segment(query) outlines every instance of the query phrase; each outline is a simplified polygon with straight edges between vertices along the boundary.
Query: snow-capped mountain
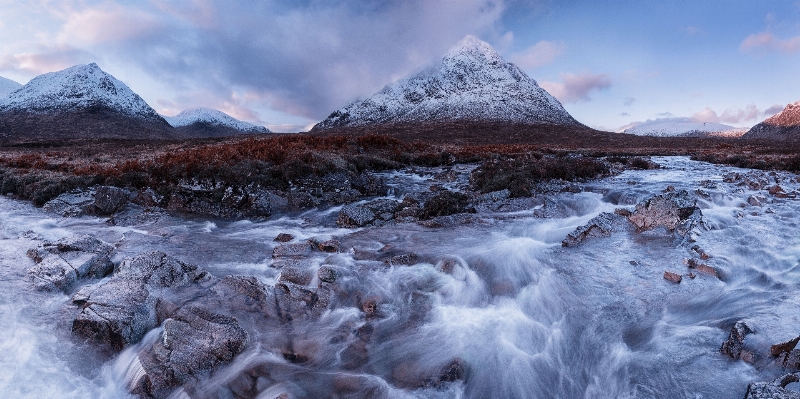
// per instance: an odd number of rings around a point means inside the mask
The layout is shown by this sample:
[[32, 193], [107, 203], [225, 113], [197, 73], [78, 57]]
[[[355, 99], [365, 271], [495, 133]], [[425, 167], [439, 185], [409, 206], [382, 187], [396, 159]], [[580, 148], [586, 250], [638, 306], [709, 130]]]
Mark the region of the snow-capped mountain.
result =
[[786, 105], [785, 109], [760, 123], [752, 127], [742, 138], [793, 138], [800, 137], [800, 101]]
[[101, 106], [138, 118], [156, 120], [161, 118], [146, 102], [123, 83], [99, 68], [97, 64], [92, 63], [85, 65], [77, 65], [57, 72], [47, 73], [36, 77], [26, 84], [4, 98], [0, 99], [0, 112], [18, 111], [37, 112], [54, 112], [87, 108]]
[[738, 137], [744, 134], [748, 128], [739, 128], [723, 124], [710, 122], [696, 122], [689, 118], [659, 118], [654, 120], [648, 120], [642, 123], [638, 123], [631, 127], [624, 129], [621, 133], [631, 134], [643, 136], [676, 137], [690, 136], [713, 137]]
[[314, 126], [313, 131], [341, 127], [418, 122], [450, 122], [455, 121], [500, 122], [581, 126], [563, 107], [561, 103], [543, 89], [514, 64], [506, 61], [488, 44], [473, 36], [467, 36], [447, 52], [438, 64], [413, 77], [390, 84], [366, 100], [354, 102], [334, 112], [326, 119]]
[[22, 85], [12, 80], [0, 76], [0, 99], [6, 96], [10, 93], [22, 87]]
[[176, 138], [180, 135], [138, 95], [123, 83], [99, 68], [95, 63], [78, 65], [59, 71], [41, 75], [0, 99], [0, 137], [8, 139], [115, 138], [145, 138], [149, 139]]
[[209, 135], [218, 136], [246, 133], [271, 133], [267, 128], [236, 119], [223, 112], [217, 110], [205, 108], [186, 109], [173, 117], [164, 116], [168, 123], [174, 127], [183, 131], [186, 135], [194, 137], [202, 136], [209, 137]]

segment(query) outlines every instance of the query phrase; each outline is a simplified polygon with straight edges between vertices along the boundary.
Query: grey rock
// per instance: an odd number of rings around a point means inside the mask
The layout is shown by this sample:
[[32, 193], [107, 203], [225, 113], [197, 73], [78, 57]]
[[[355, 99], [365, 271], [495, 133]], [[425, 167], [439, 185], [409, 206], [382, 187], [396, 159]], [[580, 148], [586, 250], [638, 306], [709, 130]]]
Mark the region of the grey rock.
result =
[[139, 341], [147, 331], [157, 326], [156, 305], [163, 294], [171, 289], [201, 282], [210, 278], [207, 273], [190, 264], [186, 264], [161, 252], [148, 252], [123, 260], [115, 275], [106, 283], [82, 292], [74, 299], [83, 308], [73, 322], [72, 330], [76, 334], [106, 343], [118, 350], [126, 346]]
[[799, 382], [800, 380], [797, 374], [788, 374], [778, 378], [771, 382], [756, 382], [749, 384], [744, 399], [800, 399], [800, 393], [786, 389], [785, 388], [787, 385], [793, 382]]
[[306, 257], [310, 254], [312, 247], [308, 242], [304, 242], [300, 243], [284, 244], [278, 245], [273, 249], [273, 258], [299, 258]]
[[165, 397], [172, 388], [207, 374], [224, 362], [229, 362], [246, 348], [248, 335], [235, 318], [211, 312], [195, 307], [184, 307], [175, 316], [164, 321], [163, 330], [151, 346], [138, 354], [144, 374], [131, 384], [133, 393], [153, 397]]
[[374, 212], [366, 207], [361, 205], [346, 205], [340, 211], [337, 220], [337, 224], [342, 227], [346, 227], [350, 228], [355, 227], [362, 227], [366, 226], [375, 220], [376, 216]]
[[129, 200], [129, 193], [125, 190], [111, 186], [101, 186], [96, 189], [94, 197], [94, 204], [96, 213], [100, 215], [110, 215], [115, 213], [127, 204]]
[[114, 248], [110, 245], [90, 235], [82, 234], [75, 234], [63, 238], [53, 243], [45, 242], [38, 247], [30, 249], [27, 253], [37, 264], [27, 272], [37, 289], [49, 291], [67, 291], [79, 279], [104, 277], [113, 271], [113, 264], [110, 259], [110, 255]]
[[45, 203], [42, 208], [44, 211], [56, 214], [65, 217], [78, 217], [91, 212], [94, 204], [94, 193], [90, 191], [73, 190], [73, 191], [59, 195], [59, 196]]
[[624, 219], [624, 217], [613, 213], [603, 212], [591, 220], [585, 225], [577, 227], [576, 230], [568, 234], [562, 242], [562, 246], [569, 247], [576, 246], [589, 237], [605, 237], [610, 236], [613, 231], [615, 231]]

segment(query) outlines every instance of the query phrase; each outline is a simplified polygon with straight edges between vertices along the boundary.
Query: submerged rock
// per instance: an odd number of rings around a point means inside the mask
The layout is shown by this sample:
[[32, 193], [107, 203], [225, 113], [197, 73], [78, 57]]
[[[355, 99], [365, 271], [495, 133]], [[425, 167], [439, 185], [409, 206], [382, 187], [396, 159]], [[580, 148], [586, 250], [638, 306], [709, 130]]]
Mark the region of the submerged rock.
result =
[[28, 274], [37, 289], [49, 291], [67, 291], [78, 279], [104, 277], [113, 271], [113, 264], [109, 258], [114, 247], [90, 235], [82, 234], [75, 234], [63, 238], [53, 243], [45, 243], [38, 247], [29, 250], [26, 254], [38, 264], [29, 270]]
[[90, 286], [78, 291], [72, 301], [82, 307], [80, 314], [74, 319], [72, 329], [75, 334], [105, 343], [118, 350], [140, 340], [146, 332], [158, 325], [156, 306], [160, 299], [169, 289], [198, 283], [210, 277], [207, 273], [192, 265], [184, 263], [161, 252], [147, 252], [124, 260], [115, 275], [107, 282], [99, 286]]
[[138, 354], [139, 359], [144, 373], [132, 383], [132, 392], [149, 397], [165, 397], [173, 387], [183, 384], [192, 379], [207, 375], [221, 363], [230, 361], [245, 349], [248, 335], [235, 318], [211, 312], [195, 307], [187, 307], [180, 310], [175, 316], [164, 321], [163, 330], [151, 346]]

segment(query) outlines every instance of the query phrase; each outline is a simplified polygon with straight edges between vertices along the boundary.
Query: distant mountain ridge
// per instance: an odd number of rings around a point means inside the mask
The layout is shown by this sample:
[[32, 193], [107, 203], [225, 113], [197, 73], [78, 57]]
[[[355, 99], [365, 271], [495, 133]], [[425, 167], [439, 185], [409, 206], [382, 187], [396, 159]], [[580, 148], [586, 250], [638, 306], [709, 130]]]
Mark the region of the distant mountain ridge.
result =
[[787, 105], [783, 110], [751, 128], [742, 138], [748, 139], [751, 138], [776, 138], [780, 139], [795, 138], [800, 138], [800, 101]]
[[645, 122], [623, 130], [621, 133], [632, 134], [642, 136], [673, 137], [739, 137], [748, 130], [745, 128], [739, 128], [723, 124], [711, 122], [696, 122], [689, 118], [661, 118], [653, 120], [648, 120]]
[[12, 80], [0, 76], [0, 99], [6, 96], [12, 92], [22, 87], [22, 85]]
[[344, 127], [405, 123], [473, 121], [478, 122], [502, 122], [532, 124], [550, 124], [583, 127], [563, 107], [561, 103], [543, 89], [514, 64], [506, 61], [488, 44], [473, 36], [467, 36], [447, 52], [440, 63], [412, 77], [391, 84], [366, 100], [354, 102], [334, 112], [326, 119], [314, 126], [313, 131]]
[[256, 125], [236, 119], [223, 112], [217, 110], [205, 108], [195, 108], [185, 110], [178, 114], [172, 117], [164, 116], [165, 120], [184, 135], [190, 137], [219, 137], [240, 134], [265, 133], [271, 133], [271, 131], [265, 127]]

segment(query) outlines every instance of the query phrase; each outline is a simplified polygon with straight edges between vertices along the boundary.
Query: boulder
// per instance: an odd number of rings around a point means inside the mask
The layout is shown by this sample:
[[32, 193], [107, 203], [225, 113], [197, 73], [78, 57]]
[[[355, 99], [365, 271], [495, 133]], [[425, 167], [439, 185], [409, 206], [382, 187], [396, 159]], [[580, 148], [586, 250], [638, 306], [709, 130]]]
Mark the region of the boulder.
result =
[[351, 228], [356, 227], [363, 227], [369, 225], [381, 225], [393, 219], [396, 212], [401, 204], [395, 200], [387, 199], [379, 199], [362, 204], [356, 204], [344, 206], [340, 211], [337, 220], [338, 226]]
[[308, 242], [300, 242], [302, 243], [285, 244], [281, 244], [276, 246], [273, 250], [273, 258], [301, 258], [306, 257], [310, 254], [312, 247]]
[[699, 221], [702, 216], [699, 209], [696, 205], [696, 200], [691, 199], [686, 189], [681, 191], [669, 192], [652, 197], [641, 203], [636, 205], [636, 209], [628, 218], [631, 223], [639, 230], [648, 230], [660, 226], [666, 227], [668, 230], [673, 231], [677, 229], [687, 222]]
[[53, 243], [43, 243], [39, 247], [30, 249], [26, 254], [38, 264], [29, 270], [28, 274], [37, 289], [49, 291], [67, 291], [78, 279], [103, 277], [113, 272], [113, 264], [109, 258], [114, 247], [90, 235], [82, 234], [75, 234], [63, 238]]
[[666, 271], [665, 270], [663, 278], [667, 280], [674, 283], [679, 284], [682, 280], [682, 276], [672, 272]]
[[778, 378], [771, 382], [755, 382], [749, 384], [744, 399], [800, 399], [800, 393], [786, 389], [784, 388], [789, 384], [795, 382], [800, 382], [800, 377], [796, 374], [788, 374]]
[[72, 330], [75, 334], [108, 344], [113, 348], [119, 350], [140, 340], [146, 332], [158, 325], [156, 309], [157, 303], [170, 289], [195, 284], [211, 278], [206, 272], [193, 265], [184, 263], [161, 252], [147, 252], [124, 260], [110, 280], [102, 285], [85, 287], [73, 296], [73, 302], [81, 306], [81, 311], [73, 322]]
[[164, 321], [162, 331], [152, 345], [138, 354], [143, 371], [131, 384], [133, 393], [149, 397], [165, 397], [172, 388], [209, 373], [222, 363], [231, 361], [234, 357], [243, 351], [247, 342], [248, 335], [235, 318], [210, 312], [196, 307], [184, 307], [175, 316]]
[[129, 193], [123, 189], [111, 186], [101, 186], [96, 188], [94, 199], [95, 212], [100, 215], [110, 215], [115, 213], [127, 204], [129, 200]]
[[728, 339], [721, 345], [720, 352], [729, 356], [734, 359], [738, 359], [742, 358], [744, 341], [747, 335], [748, 335], [754, 332], [744, 321], [737, 321], [731, 330]]
[[67, 193], [62, 194], [55, 198], [45, 203], [42, 207], [44, 211], [56, 214], [65, 217], [78, 217], [91, 212], [94, 205], [94, 193], [90, 191], [74, 190]]
[[460, 213], [464, 213], [469, 211], [467, 207], [470, 201], [470, 197], [463, 193], [446, 190], [440, 190], [431, 198], [424, 202], [420, 217], [422, 219], [430, 219], [435, 217], [446, 216]]
[[589, 237], [608, 237], [625, 217], [611, 213], [604, 212], [589, 221], [586, 225], [577, 227], [576, 230], [568, 234], [562, 242], [562, 246], [567, 247], [575, 246], [579, 244]]
[[292, 234], [284, 233], [279, 233], [273, 241], [278, 242], [285, 243], [291, 241], [295, 238]]

